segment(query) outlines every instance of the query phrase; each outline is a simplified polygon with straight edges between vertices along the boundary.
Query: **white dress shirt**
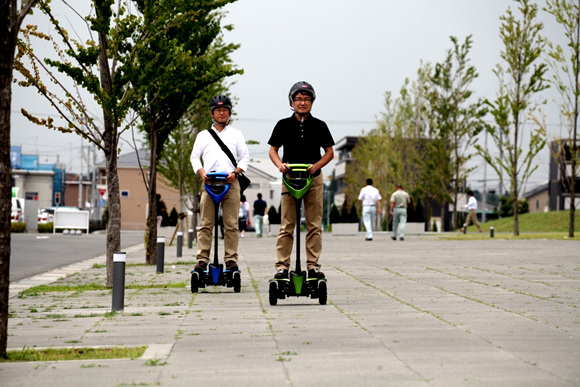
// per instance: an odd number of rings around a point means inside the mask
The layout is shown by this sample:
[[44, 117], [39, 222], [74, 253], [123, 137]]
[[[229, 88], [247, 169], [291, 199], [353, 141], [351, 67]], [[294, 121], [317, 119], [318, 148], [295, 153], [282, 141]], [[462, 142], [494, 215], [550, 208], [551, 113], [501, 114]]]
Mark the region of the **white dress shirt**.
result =
[[[214, 172], [230, 173], [234, 171], [235, 167], [229, 158], [217, 142], [206, 129], [197, 135], [191, 155], [190, 159], [193, 169], [197, 173], [202, 167], [207, 173]], [[213, 130], [230, 150], [237, 162], [237, 166], [243, 171], [247, 170], [249, 162], [249, 153], [244, 136], [241, 131], [230, 126], [226, 126], [221, 132], [217, 131], [213, 126], [209, 130]]]
[[467, 210], [477, 210], [478, 207], [476, 198], [474, 196], [470, 196], [468, 202], [465, 206]]
[[381, 196], [378, 189], [370, 185], [367, 185], [361, 189], [358, 199], [362, 201], [362, 205], [365, 206], [375, 206], [377, 202], [377, 201], [381, 199]]

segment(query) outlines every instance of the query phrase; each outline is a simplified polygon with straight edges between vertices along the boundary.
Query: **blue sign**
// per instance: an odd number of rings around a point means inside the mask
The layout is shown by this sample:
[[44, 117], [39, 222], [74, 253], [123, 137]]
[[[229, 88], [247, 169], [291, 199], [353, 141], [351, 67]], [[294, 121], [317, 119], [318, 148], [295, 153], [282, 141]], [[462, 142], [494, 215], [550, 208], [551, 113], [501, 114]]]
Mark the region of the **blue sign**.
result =
[[10, 149], [10, 153], [11, 165], [12, 169], [21, 169], [21, 159], [22, 153], [21, 146], [11, 146]]

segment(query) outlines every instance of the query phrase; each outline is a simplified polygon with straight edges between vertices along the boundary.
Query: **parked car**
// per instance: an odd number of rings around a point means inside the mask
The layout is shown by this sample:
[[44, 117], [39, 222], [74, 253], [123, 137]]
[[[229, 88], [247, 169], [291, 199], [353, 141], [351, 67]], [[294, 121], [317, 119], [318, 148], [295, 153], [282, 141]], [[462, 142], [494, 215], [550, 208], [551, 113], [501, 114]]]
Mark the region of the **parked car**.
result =
[[24, 203], [25, 203], [24, 199], [12, 197], [11, 221], [12, 222], [23, 222], [24, 220]]
[[45, 208], [39, 209], [38, 216], [38, 223], [48, 223], [53, 222], [55, 207], [48, 207], [50, 208]]

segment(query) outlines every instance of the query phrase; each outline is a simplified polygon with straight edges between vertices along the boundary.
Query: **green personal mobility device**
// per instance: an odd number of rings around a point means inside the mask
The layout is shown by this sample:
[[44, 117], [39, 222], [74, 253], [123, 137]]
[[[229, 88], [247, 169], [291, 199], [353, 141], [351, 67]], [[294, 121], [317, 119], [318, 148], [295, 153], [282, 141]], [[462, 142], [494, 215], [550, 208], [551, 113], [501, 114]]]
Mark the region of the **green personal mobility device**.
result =
[[312, 183], [312, 176], [307, 172], [308, 164], [289, 164], [290, 170], [282, 176], [282, 180], [291, 195], [294, 197], [296, 206], [296, 231], [295, 235], [296, 245], [296, 263], [295, 270], [289, 272], [289, 278], [272, 278], [269, 283], [269, 299], [270, 305], [276, 305], [278, 300], [293, 296], [300, 297], [309, 297], [313, 299], [318, 299], [321, 305], [325, 305], [327, 301], [327, 279], [307, 278], [307, 273], [301, 269], [300, 252], [300, 224], [302, 200], [303, 196], [307, 193]]

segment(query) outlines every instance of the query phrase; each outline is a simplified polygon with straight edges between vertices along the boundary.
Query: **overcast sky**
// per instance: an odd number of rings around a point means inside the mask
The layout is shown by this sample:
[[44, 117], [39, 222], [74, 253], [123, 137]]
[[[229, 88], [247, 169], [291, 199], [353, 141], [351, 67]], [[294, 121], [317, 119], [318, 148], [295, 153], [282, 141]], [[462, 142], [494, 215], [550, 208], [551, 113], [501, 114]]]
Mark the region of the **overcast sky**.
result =
[[[260, 145], [250, 145], [252, 157], [267, 158], [268, 140], [273, 127], [278, 120], [291, 114], [288, 102], [288, 92], [293, 83], [303, 80], [310, 82], [316, 90], [317, 98], [312, 110], [314, 115], [327, 122], [336, 142], [346, 135], [359, 135], [374, 128], [377, 118], [384, 109], [384, 93], [390, 91], [396, 96], [405, 79], [414, 80], [421, 61], [435, 63], [443, 61], [447, 50], [452, 47], [449, 36], [455, 36], [462, 42], [468, 34], [473, 36], [473, 46], [469, 57], [480, 75], [471, 87], [479, 97], [494, 98], [498, 82], [491, 70], [500, 60], [499, 18], [510, 6], [515, 11], [517, 2], [505, 0], [240, 0], [225, 7], [227, 13], [224, 22], [234, 26], [234, 30], [225, 34], [226, 40], [242, 46], [232, 56], [234, 63], [245, 71], [244, 75], [235, 77], [231, 93], [237, 100], [234, 126], [243, 131], [247, 140], [258, 140]], [[31, 95], [31, 90], [21, 90], [15, 85], [13, 92], [12, 145], [22, 145], [24, 154], [41, 154], [41, 162], [54, 163], [57, 157], [71, 170], [79, 171], [80, 141], [77, 136], [54, 133], [29, 123], [19, 113], [21, 106], [36, 113], [49, 114], [51, 109]], [[528, 184], [528, 188], [547, 182], [549, 154], [546, 149], [538, 158], [540, 168]], [[539, 19], [545, 23], [544, 34], [552, 40], [561, 41], [561, 31], [548, 14], [541, 12]], [[470, 177], [470, 186], [481, 189], [483, 176], [483, 161], [477, 158], [473, 164], [479, 168]], [[553, 133], [559, 133], [557, 110], [550, 104], [545, 108], [549, 114], [547, 120]], [[488, 189], [498, 185], [489, 166], [487, 170]], [[550, 91], [541, 97], [550, 100], [556, 97]], [[332, 174], [332, 164], [325, 168], [324, 174]], [[73, 3], [89, 3], [77, 0]]]

